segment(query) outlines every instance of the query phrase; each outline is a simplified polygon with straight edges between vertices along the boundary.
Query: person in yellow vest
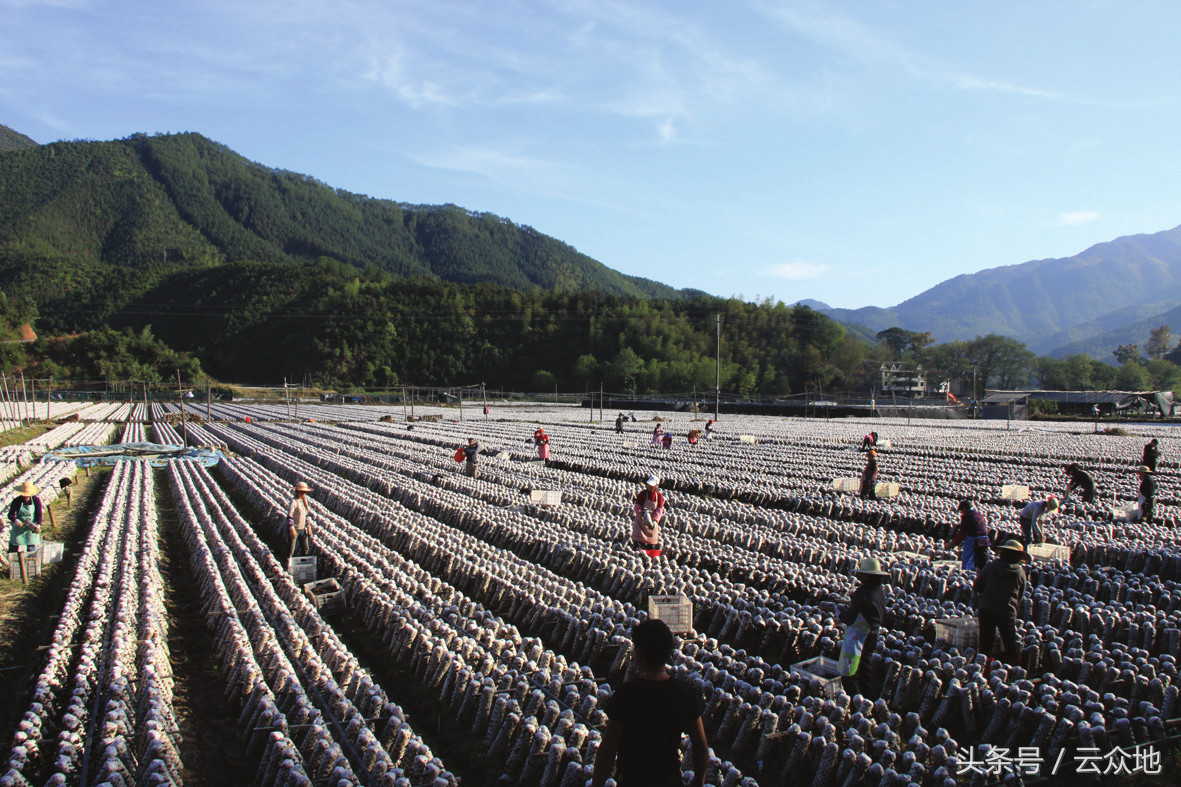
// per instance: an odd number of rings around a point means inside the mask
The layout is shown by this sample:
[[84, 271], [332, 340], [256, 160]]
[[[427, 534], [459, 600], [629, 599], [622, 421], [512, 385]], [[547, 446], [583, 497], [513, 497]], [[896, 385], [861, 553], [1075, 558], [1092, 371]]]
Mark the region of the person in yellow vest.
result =
[[35, 552], [41, 544], [42, 503], [37, 495], [40, 489], [30, 481], [25, 481], [17, 491], [17, 495], [10, 504], [8, 516], [11, 527], [8, 552]]
[[289, 541], [289, 551], [287, 559], [287, 564], [289, 571], [292, 558], [296, 556], [305, 556], [309, 554], [313, 533], [311, 521], [309, 517], [310, 509], [307, 495], [311, 490], [307, 483], [300, 481], [295, 486], [293, 490], [294, 497], [289, 507], [287, 522]]

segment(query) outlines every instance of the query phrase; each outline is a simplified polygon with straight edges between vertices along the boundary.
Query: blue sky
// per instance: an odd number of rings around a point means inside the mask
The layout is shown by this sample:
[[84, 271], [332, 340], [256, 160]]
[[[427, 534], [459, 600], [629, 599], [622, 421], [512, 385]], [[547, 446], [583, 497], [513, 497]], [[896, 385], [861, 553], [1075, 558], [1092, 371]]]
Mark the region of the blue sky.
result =
[[1170, 2], [838, 2], [594, 0], [417, 0], [156, 0], [0, 0], [0, 122], [38, 140], [119, 138], [138, 133], [197, 131], [267, 166], [305, 173], [344, 190], [411, 203], [453, 203], [532, 226], [623, 272], [750, 300], [815, 298], [837, 306], [893, 305], [957, 274], [1048, 257], [1068, 256], [1121, 235], [1155, 232], [1181, 225], [1181, 4]]

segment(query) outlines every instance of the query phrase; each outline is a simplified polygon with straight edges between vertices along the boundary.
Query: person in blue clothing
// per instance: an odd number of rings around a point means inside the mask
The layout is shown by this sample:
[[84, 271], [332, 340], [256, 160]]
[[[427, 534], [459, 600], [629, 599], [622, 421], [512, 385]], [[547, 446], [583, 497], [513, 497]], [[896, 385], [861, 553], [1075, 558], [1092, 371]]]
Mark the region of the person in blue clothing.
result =
[[972, 501], [964, 498], [959, 504], [960, 522], [953, 537], [948, 543], [948, 547], [954, 547], [962, 543], [962, 567], [966, 570], [976, 570], [982, 568], [988, 561], [989, 540], [986, 520], [982, 513], [975, 509]]
[[10, 504], [8, 516], [11, 529], [8, 552], [35, 552], [41, 544], [42, 510], [42, 503], [37, 495], [40, 489], [30, 481], [25, 481], [17, 491], [17, 495]]

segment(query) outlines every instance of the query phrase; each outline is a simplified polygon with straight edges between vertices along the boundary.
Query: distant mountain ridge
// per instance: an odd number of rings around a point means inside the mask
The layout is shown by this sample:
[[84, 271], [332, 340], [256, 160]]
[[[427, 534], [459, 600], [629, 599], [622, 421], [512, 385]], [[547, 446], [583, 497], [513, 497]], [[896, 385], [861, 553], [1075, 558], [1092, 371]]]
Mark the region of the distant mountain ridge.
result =
[[36, 147], [38, 143], [26, 136], [0, 123], [0, 153], [32, 147]]
[[876, 332], [895, 325], [914, 331], [928, 331], [940, 342], [995, 333], [1022, 340], [1036, 353], [1061, 357], [1078, 351], [1106, 361], [1120, 338], [1141, 343], [1149, 328], [1165, 323], [1181, 303], [1181, 226], [1161, 232], [1129, 236], [1095, 245], [1072, 257], [1039, 260], [955, 276], [891, 308], [834, 309], [821, 304], [813, 307], [838, 321], [860, 324]]
[[615, 271], [556, 239], [503, 218], [450, 205], [411, 205], [339, 191], [309, 176], [264, 167], [199, 134], [137, 135], [119, 141], [37, 144], [14, 132], [6, 137], [14, 147], [0, 156], [0, 286], [10, 295], [32, 299], [43, 316], [61, 315], [60, 328], [86, 327], [75, 323], [98, 324], [175, 271], [245, 261], [289, 264], [326, 260], [399, 277], [423, 277], [461, 284], [488, 283], [520, 289], [593, 290], [612, 295], [648, 298], [684, 298], [697, 293]]

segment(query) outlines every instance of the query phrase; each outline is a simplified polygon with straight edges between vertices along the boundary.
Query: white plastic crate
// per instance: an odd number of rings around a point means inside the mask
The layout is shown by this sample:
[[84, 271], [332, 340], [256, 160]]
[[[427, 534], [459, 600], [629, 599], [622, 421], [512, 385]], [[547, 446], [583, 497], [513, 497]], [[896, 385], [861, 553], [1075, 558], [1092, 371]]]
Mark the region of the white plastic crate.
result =
[[741, 443], [748, 444], [756, 444], [756, 437], [753, 435], [740, 435], [739, 439]]
[[899, 560], [904, 560], [918, 562], [929, 562], [930, 558], [924, 554], [908, 551], [900, 550], [889, 554]]
[[1117, 506], [1112, 508], [1112, 512], [1113, 520], [1119, 522], [1135, 522], [1140, 520], [1142, 514], [1141, 510], [1141, 506], [1139, 502], [1135, 502], [1124, 506]]
[[1009, 484], [1002, 486], [1002, 498], [1007, 500], [1020, 501], [1027, 501], [1030, 497], [1030, 488], [1026, 485]]
[[875, 448], [880, 449], [888, 450], [892, 448], [892, 444], [891, 440], [887, 439], [882, 439], [877, 441]]
[[638, 448], [639, 444], [637, 441], [631, 440], [627, 440], [622, 443], [622, 447], [625, 449], [633, 449]]
[[331, 577], [326, 579], [304, 584], [303, 589], [317, 609], [324, 613], [336, 612], [344, 608], [343, 592], [337, 579]]
[[900, 484], [892, 482], [881, 482], [876, 485], [875, 490], [876, 497], [880, 499], [894, 497], [900, 495]]
[[314, 556], [304, 556], [302, 557], [292, 557], [290, 565], [290, 572], [293, 579], [296, 583], [301, 585], [315, 581], [317, 576], [317, 558]]
[[961, 567], [961, 561], [957, 560], [936, 560], [932, 562], [932, 567], [936, 569], [945, 568], [949, 568], [956, 569]]
[[60, 542], [48, 541], [41, 541], [42, 563], [61, 563], [64, 553], [64, 544]]
[[842, 478], [834, 479], [832, 483], [832, 487], [835, 491], [855, 493], [859, 491], [860, 487], [860, 478]]
[[791, 674], [799, 675], [816, 684], [822, 697], [827, 698], [834, 698], [840, 693], [842, 684], [837, 660], [822, 656], [818, 656], [792, 665], [790, 669]]
[[531, 502], [538, 505], [547, 506], [558, 506], [562, 504], [562, 492], [559, 490], [531, 490], [530, 495]]
[[935, 627], [935, 640], [945, 640], [950, 645], [961, 649], [968, 648], [977, 648], [979, 639], [979, 625], [976, 618], [965, 616], [966, 617], [937, 619], [934, 621]]
[[1033, 543], [1028, 546], [1027, 551], [1034, 560], [1049, 561], [1056, 561], [1069, 562], [1070, 558], [1070, 551], [1069, 547], [1062, 545], [1046, 543]]
[[663, 621], [674, 634], [686, 634], [692, 631], [693, 617], [692, 603], [685, 594], [674, 594], [672, 595], [653, 595], [648, 597], [648, 616]]

